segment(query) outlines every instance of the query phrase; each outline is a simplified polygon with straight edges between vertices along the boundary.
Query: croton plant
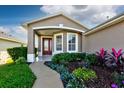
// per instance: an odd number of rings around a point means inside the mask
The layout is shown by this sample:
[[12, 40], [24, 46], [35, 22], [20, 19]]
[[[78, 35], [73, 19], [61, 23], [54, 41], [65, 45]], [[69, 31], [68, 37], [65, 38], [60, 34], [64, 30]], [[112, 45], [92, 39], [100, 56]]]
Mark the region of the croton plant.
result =
[[98, 60], [98, 65], [107, 66], [109, 68], [113, 69], [114, 70], [118, 70], [116, 71], [122, 72], [123, 71], [124, 73], [124, 67], [123, 69], [124, 65], [124, 52], [122, 52], [122, 49], [119, 49], [118, 51], [113, 48], [112, 47], [112, 51], [110, 52], [106, 50], [103, 48], [101, 48], [99, 52], [96, 52], [96, 53]]

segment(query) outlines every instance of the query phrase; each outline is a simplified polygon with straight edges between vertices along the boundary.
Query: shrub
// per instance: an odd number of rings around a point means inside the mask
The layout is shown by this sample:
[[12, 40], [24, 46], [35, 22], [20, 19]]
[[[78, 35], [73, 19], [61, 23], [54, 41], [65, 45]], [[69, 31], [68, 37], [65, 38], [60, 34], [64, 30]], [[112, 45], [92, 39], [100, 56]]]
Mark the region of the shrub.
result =
[[59, 65], [56, 67], [56, 71], [61, 74], [62, 73], [67, 71], [67, 68], [63, 65]]
[[17, 64], [22, 64], [26, 63], [26, 61], [24, 57], [20, 57], [14, 62]]
[[[24, 57], [27, 61], [27, 47], [16, 47], [12, 48], [8, 48], [7, 51], [8, 53], [14, 61], [18, 59], [20, 57]], [[35, 47], [35, 55], [37, 53], [37, 49]]]
[[66, 80], [67, 81], [72, 78], [71, 74], [66, 70], [64, 72], [63, 70], [60, 74], [61, 81], [62, 80]]
[[56, 54], [52, 57], [52, 61], [55, 63], [59, 63], [60, 58], [61, 54]]
[[66, 86], [66, 88], [85, 88], [85, 85], [83, 81], [78, 79], [74, 77], [73, 78], [69, 80]]
[[96, 64], [97, 62], [97, 56], [94, 54], [87, 54], [85, 58], [85, 62], [87, 62], [92, 65]]
[[56, 54], [52, 57], [52, 61], [55, 63], [67, 64], [69, 62], [80, 61], [85, 59], [86, 53], [59, 53], [61, 54]]
[[80, 68], [76, 69], [72, 72], [75, 77], [79, 79], [85, 80], [89, 80], [92, 79], [97, 78], [96, 73], [92, 70], [85, 68]]
[[8, 58], [7, 60], [6, 58], [6, 63], [9, 64], [11, 64], [15, 62], [11, 59], [13, 58]]

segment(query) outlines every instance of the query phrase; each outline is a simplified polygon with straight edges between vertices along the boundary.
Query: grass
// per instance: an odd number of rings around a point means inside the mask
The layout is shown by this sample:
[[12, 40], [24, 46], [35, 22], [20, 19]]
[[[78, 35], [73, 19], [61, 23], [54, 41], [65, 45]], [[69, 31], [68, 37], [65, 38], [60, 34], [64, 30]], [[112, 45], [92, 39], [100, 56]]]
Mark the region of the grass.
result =
[[0, 68], [0, 88], [30, 88], [32, 87], [34, 82], [36, 78], [34, 74], [33, 74], [31, 70], [27, 64], [11, 64], [7, 65], [1, 65]]

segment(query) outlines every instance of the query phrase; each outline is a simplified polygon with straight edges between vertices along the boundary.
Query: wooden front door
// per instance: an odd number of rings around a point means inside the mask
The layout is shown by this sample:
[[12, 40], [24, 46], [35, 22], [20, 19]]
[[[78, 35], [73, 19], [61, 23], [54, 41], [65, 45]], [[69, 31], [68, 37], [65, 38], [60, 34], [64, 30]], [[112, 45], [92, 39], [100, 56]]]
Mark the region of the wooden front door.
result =
[[50, 38], [43, 38], [43, 55], [51, 55], [52, 53], [52, 46], [51, 48], [52, 44], [52, 39]]

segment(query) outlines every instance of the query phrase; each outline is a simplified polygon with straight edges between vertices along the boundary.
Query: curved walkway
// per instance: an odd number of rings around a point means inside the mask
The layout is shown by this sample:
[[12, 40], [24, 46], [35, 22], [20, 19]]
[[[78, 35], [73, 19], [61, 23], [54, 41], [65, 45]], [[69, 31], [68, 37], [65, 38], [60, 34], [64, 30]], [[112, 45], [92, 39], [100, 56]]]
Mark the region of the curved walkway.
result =
[[63, 88], [63, 85], [60, 79], [60, 77], [58, 73], [48, 67], [43, 64], [43, 62], [36, 62], [32, 64], [31, 63], [30, 67], [36, 76], [37, 78], [33, 86], [33, 88]]

